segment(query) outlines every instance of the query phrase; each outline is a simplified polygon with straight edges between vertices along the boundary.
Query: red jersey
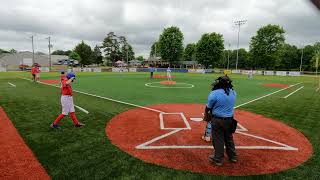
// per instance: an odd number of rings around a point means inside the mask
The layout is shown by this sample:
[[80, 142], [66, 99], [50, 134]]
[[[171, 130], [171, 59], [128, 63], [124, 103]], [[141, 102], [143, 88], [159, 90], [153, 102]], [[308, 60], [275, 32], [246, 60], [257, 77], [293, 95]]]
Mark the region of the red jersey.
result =
[[36, 67], [32, 67], [31, 72], [31, 74], [36, 74], [37, 72], [37, 68]]
[[63, 78], [66, 78], [65, 74], [61, 74], [60, 78], [61, 82], [65, 79]]
[[40, 73], [40, 68], [38, 66], [36, 69], [36, 73]]
[[61, 94], [64, 95], [68, 95], [72, 96], [72, 88], [70, 84], [66, 84], [68, 80], [69, 79], [65, 78], [61, 81]]

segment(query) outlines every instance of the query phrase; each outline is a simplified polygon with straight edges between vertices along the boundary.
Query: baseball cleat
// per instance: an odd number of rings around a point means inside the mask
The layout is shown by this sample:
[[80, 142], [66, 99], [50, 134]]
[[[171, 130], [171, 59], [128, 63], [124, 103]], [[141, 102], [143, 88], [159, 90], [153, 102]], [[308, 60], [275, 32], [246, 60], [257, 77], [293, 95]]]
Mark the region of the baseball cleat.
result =
[[84, 127], [86, 125], [80, 122], [74, 126], [77, 127]]
[[60, 129], [62, 128], [58, 125], [54, 125], [53, 122], [50, 126], [51, 128], [56, 129]]

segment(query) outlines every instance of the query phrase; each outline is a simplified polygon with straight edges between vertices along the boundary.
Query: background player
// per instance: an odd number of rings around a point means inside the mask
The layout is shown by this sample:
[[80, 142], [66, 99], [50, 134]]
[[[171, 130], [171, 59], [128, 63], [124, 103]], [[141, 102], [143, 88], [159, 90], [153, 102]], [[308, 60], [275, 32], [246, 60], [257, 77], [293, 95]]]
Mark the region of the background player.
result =
[[31, 73], [33, 82], [36, 82], [36, 80], [37, 68], [35, 64], [34, 63], [31, 69]]
[[63, 78], [64, 70], [61, 74], [62, 81], [61, 82], [61, 98], [62, 112], [50, 126], [55, 129], [60, 129], [59, 125], [58, 124], [62, 119], [70, 113], [70, 116], [76, 128], [77, 127], [81, 127], [86, 125], [80, 122], [79, 122], [75, 114], [75, 110], [73, 100], [72, 93], [72, 89], [71, 84], [74, 80], [75, 79], [75, 75], [72, 73], [68, 73], [66, 77], [67, 78]]
[[168, 81], [172, 81], [171, 72], [170, 65], [167, 69], [167, 79]]
[[36, 68], [36, 73], [35, 78], [36, 76], [36, 81], [39, 81], [40, 79], [40, 74], [41, 70], [40, 72], [40, 67], [37, 63]]

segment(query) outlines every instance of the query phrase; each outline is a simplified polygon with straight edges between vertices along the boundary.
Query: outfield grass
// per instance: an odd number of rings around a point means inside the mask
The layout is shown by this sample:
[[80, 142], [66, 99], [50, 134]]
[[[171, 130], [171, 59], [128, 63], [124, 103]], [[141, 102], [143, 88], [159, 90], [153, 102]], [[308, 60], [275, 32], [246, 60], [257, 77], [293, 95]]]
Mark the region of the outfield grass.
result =
[[[62, 121], [63, 131], [52, 131], [48, 126], [61, 111], [59, 88], [39, 84], [16, 78], [20, 76], [29, 77], [28, 73], [0, 73], [0, 103], [26, 142], [36, 155], [49, 174], [54, 179], [105, 179], [110, 178], [133, 179], [222, 179], [226, 177], [204, 175], [183, 171], [174, 170], [143, 162], [126, 154], [111, 144], [105, 134], [106, 123], [115, 115], [131, 108], [130, 106], [81, 94], [75, 93], [74, 99], [76, 104], [90, 111], [88, 115], [78, 111], [77, 115], [87, 126], [82, 129], [72, 128], [71, 120], [67, 119]], [[261, 86], [260, 83], [279, 83], [294, 84], [302, 81], [305, 88], [286, 99], [281, 98], [297, 87], [273, 95], [242, 107], [243, 109], [261, 114], [280, 120], [304, 133], [313, 145], [314, 155], [304, 164], [294, 169], [274, 174], [244, 177], [233, 177], [237, 179], [315, 179], [320, 178], [320, 151], [319, 147], [320, 137], [320, 93], [315, 92], [316, 82], [314, 78], [304, 77], [280, 77], [256, 76], [253, 80], [249, 80], [243, 75], [231, 75], [238, 95], [237, 103], [238, 105], [277, 90], [274, 88]], [[156, 79], [150, 80], [147, 73], [78, 73], [74, 88], [78, 90], [127, 102], [145, 106], [154, 104], [175, 103], [191, 103], [202, 104], [206, 103], [207, 96], [210, 89], [210, 84], [217, 75], [211, 74], [175, 74], [175, 81], [196, 85], [191, 89], [161, 89], [146, 87], [145, 83], [160, 81]], [[59, 79], [59, 73], [42, 73], [42, 79]], [[15, 84], [16, 88], [9, 86], [8, 82]]]

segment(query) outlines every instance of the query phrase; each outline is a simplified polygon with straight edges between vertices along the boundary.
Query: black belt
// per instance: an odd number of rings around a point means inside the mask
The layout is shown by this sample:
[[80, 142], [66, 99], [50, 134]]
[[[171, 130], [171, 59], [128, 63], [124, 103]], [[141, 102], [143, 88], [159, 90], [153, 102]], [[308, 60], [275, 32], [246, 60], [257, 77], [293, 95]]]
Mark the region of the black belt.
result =
[[213, 114], [213, 118], [224, 120], [232, 120], [234, 118], [232, 117], [222, 117], [214, 116]]

